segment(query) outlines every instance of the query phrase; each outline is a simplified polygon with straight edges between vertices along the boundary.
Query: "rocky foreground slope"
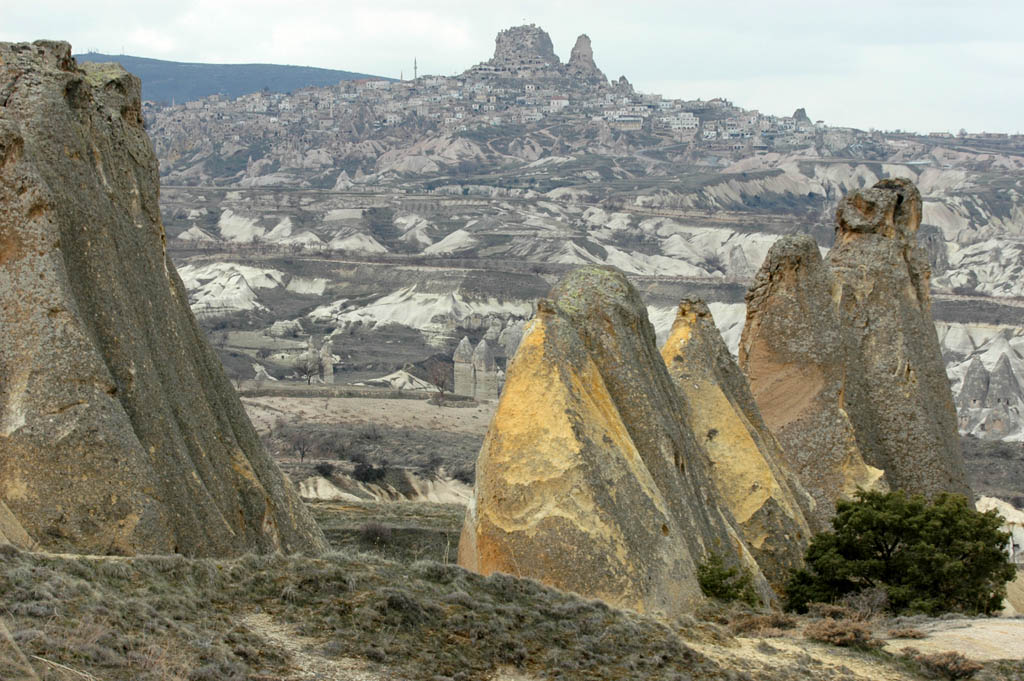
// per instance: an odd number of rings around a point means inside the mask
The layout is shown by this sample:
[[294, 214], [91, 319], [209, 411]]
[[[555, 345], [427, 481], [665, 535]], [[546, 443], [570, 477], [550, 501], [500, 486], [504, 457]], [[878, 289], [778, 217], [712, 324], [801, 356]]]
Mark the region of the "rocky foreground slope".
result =
[[231, 555], [253, 550], [319, 551], [324, 539], [292, 489], [263, 450], [221, 365], [189, 311], [187, 293], [165, 251], [156, 159], [142, 123], [139, 80], [112, 65], [76, 65], [67, 43], [41, 41], [31, 44], [0, 43], [0, 498], [34, 542], [49, 550], [123, 554], [177, 552], [198, 555]]

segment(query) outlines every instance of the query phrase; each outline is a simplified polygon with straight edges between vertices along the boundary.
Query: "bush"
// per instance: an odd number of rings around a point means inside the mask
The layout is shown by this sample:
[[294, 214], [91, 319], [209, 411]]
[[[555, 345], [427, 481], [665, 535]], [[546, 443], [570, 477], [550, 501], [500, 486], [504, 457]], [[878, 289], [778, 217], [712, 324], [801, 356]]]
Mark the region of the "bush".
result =
[[[999, 609], [1008, 583], [1016, 574], [1004, 550], [1009, 535], [1001, 530], [1002, 518], [994, 512], [981, 513], [970, 507], [963, 495], [941, 494], [930, 503], [920, 496], [907, 496], [901, 491], [889, 493], [859, 491], [855, 502], [839, 501], [831, 532], [816, 534], [806, 552], [806, 568], [795, 572], [786, 586], [786, 609], [806, 612], [809, 602], [838, 603], [850, 595], [869, 589], [883, 589], [892, 613], [919, 612], [934, 615], [949, 611], [987, 614]], [[881, 607], [879, 598], [868, 599], [859, 605], [871, 609]]]
[[376, 546], [384, 546], [391, 542], [392, 532], [391, 528], [379, 522], [371, 521], [363, 525], [359, 531], [359, 538], [362, 542]]
[[956, 652], [952, 651], [930, 654], [923, 654], [913, 648], [908, 647], [901, 650], [902, 656], [916, 663], [926, 675], [932, 678], [942, 678], [951, 680], [966, 679], [972, 677], [983, 668], [981, 664], [975, 662]]
[[729, 622], [728, 629], [733, 635], [765, 638], [781, 636], [784, 630], [794, 628], [797, 620], [792, 616], [775, 612], [766, 614], [757, 614], [747, 613], [739, 615]]
[[335, 467], [333, 464], [326, 462], [318, 462], [314, 468], [317, 474], [325, 478], [331, 478], [335, 471]]
[[825, 619], [811, 623], [805, 629], [804, 634], [806, 638], [841, 647], [848, 647], [867, 650], [884, 647], [884, 642], [872, 636], [870, 628], [862, 622], [843, 620]]
[[705, 596], [727, 602], [740, 601], [752, 606], [757, 606], [758, 599], [753, 587], [753, 580], [749, 573], [736, 567], [726, 566], [720, 555], [712, 553], [708, 555], [706, 561], [699, 565], [697, 569], [698, 582], [702, 592]]
[[922, 639], [926, 637], [925, 633], [918, 629], [909, 627], [905, 627], [901, 628], [895, 628], [888, 631], [889, 638], [906, 639]]
[[387, 468], [386, 464], [376, 467], [368, 463], [364, 462], [356, 465], [351, 476], [356, 480], [363, 483], [370, 483], [377, 482], [384, 479], [387, 473]]

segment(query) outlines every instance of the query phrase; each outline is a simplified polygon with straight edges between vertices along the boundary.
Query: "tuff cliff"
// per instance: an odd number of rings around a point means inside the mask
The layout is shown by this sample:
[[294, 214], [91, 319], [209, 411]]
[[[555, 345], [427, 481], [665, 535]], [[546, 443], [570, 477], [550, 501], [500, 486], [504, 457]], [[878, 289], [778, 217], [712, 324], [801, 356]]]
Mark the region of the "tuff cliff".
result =
[[76, 65], [67, 43], [41, 41], [31, 44], [0, 43], [0, 499], [31, 538], [46, 550], [122, 554], [176, 552], [198, 555], [238, 554], [248, 551], [320, 551], [325, 541], [293, 489], [266, 454], [218, 360], [190, 312], [184, 287], [165, 251], [159, 206], [157, 161], [142, 122], [139, 80], [114, 65]]
[[475, 494], [468, 510], [459, 549], [459, 563], [466, 568], [486, 574], [498, 571], [535, 578], [545, 583], [641, 611], [671, 614], [689, 611], [703, 599], [696, 581], [696, 566], [713, 552], [754, 572], [763, 599], [771, 599], [769, 589], [712, 483], [707, 459], [687, 422], [680, 396], [657, 349], [654, 334], [639, 295], [620, 272], [611, 268], [587, 267], [567, 275], [539, 305], [536, 317], [529, 323], [508, 372], [504, 391], [478, 459]]
[[856, 488], [885, 482], [893, 488], [930, 495], [943, 491], [968, 494], [952, 399], [930, 310], [928, 258], [915, 241], [921, 218], [921, 196], [907, 180], [883, 180], [871, 188], [855, 192], [841, 200], [836, 217], [836, 244], [824, 261], [810, 237], [784, 237], [772, 247], [747, 296], [747, 318], [740, 345], [740, 362], [767, 423], [782, 444], [792, 466], [827, 516], [830, 505]]
[[776, 587], [783, 586], [791, 571], [803, 565], [803, 555], [813, 531], [807, 520], [815, 503], [786, 466], [779, 443], [765, 424], [746, 380], [721, 337], [707, 305], [699, 299], [684, 299], [680, 304], [675, 321], [661, 353], [681, 394], [686, 423], [690, 424], [711, 462], [711, 476], [766, 577]]
[[785, 236], [772, 246], [747, 296], [747, 314], [739, 349], [739, 364], [749, 381], [750, 389], [768, 427], [780, 442], [785, 468], [794, 472], [816, 503], [813, 515], [818, 529], [826, 529], [838, 499], [851, 498], [857, 488], [884, 488], [883, 471], [866, 464], [857, 445], [854, 429], [845, 408], [844, 394], [847, 369], [839, 318], [832, 303], [833, 277], [811, 236]]
[[866, 463], [884, 470], [891, 487], [930, 495], [945, 491], [970, 494], [964, 469], [956, 414], [932, 316], [929, 289], [930, 270], [926, 253], [917, 245], [916, 234], [921, 222], [922, 200], [917, 188], [908, 180], [888, 179], [843, 198], [837, 210], [836, 244], [827, 257], [838, 286], [834, 293], [849, 363], [845, 403]]

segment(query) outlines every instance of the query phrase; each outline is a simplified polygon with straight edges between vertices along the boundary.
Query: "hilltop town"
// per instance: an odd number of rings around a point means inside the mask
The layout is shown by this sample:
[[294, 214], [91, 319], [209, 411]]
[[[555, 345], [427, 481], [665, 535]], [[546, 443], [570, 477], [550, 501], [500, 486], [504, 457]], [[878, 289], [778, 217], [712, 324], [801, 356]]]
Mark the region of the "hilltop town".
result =
[[[684, 157], [689, 164], [715, 166], [753, 155], [808, 150], [814, 155], [879, 161], [901, 153], [909, 157], [938, 142], [955, 139], [948, 131], [921, 136], [829, 126], [823, 120], [813, 121], [802, 108], [787, 116], [742, 108], [725, 99], [670, 99], [658, 94], [637, 92], [624, 76], [610, 81], [596, 64], [590, 38], [581, 34], [564, 64], [554, 52], [549, 35], [536, 25], [512, 27], [497, 34], [494, 56], [456, 76], [425, 75], [403, 80], [370, 79], [341, 81], [335, 86], [303, 89], [289, 94], [258, 92], [231, 99], [216, 95], [167, 107], [148, 103], [145, 110], [165, 174], [175, 184], [196, 184], [204, 175], [249, 186], [289, 185], [349, 188], [355, 185], [391, 184], [394, 179], [382, 171], [420, 177], [440, 172], [443, 165], [419, 148], [397, 153], [414, 141], [437, 136], [452, 136], [470, 143], [448, 146], [441, 158], [464, 165], [456, 170], [471, 174], [483, 159], [493, 155], [519, 157], [529, 162], [595, 146], [618, 146], [624, 155], [641, 149], [655, 162]], [[1024, 136], [961, 132], [956, 143], [996, 150], [1024, 150]], [[220, 162], [196, 170], [194, 160], [214, 155]], [[535, 131], [550, 139], [549, 155], [543, 140], [530, 142]]]

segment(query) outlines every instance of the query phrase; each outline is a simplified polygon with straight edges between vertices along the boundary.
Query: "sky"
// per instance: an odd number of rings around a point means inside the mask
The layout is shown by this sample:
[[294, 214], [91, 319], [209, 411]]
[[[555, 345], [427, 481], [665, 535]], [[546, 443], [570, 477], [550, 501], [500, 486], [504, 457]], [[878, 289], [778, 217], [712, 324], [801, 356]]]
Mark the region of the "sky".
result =
[[0, 0], [0, 41], [22, 41], [46, 38], [68, 40], [76, 52], [95, 51], [181, 61], [224, 63], [276, 63], [333, 68], [391, 77], [411, 77], [415, 58], [421, 74], [454, 75], [492, 56], [498, 30], [533, 22], [551, 34], [556, 53], [565, 62], [578, 35], [585, 32], [592, 40], [596, 64], [612, 79], [624, 74], [638, 91], [685, 99], [724, 97], [745, 108], [784, 116], [803, 106], [811, 118], [832, 125], [885, 130], [1024, 133], [1024, 0], [864, 0], [852, 1], [810, 0], [674, 0], [521, 0], [499, 3], [476, 0], [376, 0], [372, 1], [184, 0], [157, 3], [117, 0]]

